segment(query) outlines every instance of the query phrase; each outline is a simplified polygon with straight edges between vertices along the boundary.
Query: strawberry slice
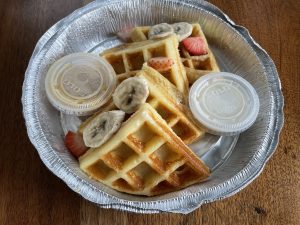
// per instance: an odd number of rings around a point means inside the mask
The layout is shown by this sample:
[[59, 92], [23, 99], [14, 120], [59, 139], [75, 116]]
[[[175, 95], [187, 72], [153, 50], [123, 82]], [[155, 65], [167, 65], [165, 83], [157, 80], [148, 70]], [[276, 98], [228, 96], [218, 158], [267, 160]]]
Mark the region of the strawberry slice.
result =
[[133, 29], [133, 27], [129, 26], [130, 27], [126, 27], [121, 30], [122, 31], [117, 32], [117, 33], [118, 39], [119, 37], [122, 41], [126, 42], [130, 42], [131, 40], [131, 33]]
[[192, 55], [204, 55], [208, 53], [206, 44], [204, 40], [200, 37], [188, 37], [182, 41], [182, 43], [186, 50]]
[[84, 154], [87, 150], [88, 149], [87, 146], [85, 146], [83, 139], [83, 138], [80, 134], [72, 132], [73, 131], [68, 131], [68, 132], [65, 137], [65, 145], [72, 155], [73, 155], [78, 158], [79, 157]]
[[174, 62], [171, 58], [165, 57], [156, 57], [149, 59], [147, 63], [148, 63], [148, 67], [149, 66], [160, 72], [165, 72], [171, 69], [171, 68], [174, 63]]

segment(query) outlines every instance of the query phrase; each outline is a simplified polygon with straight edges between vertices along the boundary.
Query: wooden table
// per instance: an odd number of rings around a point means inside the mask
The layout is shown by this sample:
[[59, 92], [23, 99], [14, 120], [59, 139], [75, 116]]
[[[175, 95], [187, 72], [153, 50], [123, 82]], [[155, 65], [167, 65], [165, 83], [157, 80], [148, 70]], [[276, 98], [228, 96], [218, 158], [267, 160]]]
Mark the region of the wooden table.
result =
[[87, 2], [83, 0], [0, 0], [0, 94], [1, 98], [0, 107], [1, 122], [0, 135], [0, 224], [29, 224], [33, 225], [42, 224], [82, 225], [103, 224], [170, 224], [174, 225], [185, 224], [240, 224], [279, 224], [300, 224], [300, 122], [300, 76], [299, 72], [300, 58], [300, 22], [299, 18], [300, 10], [300, 1], [288, 0], [284, 1], [276, 0], [215, 0], [211, 1], [229, 15], [236, 23], [247, 27], [254, 38], [272, 57], [278, 69], [282, 83], [285, 100], [285, 123], [277, 150], [266, 166], [261, 176], [239, 193], [234, 196], [224, 200], [205, 205], [189, 215], [164, 214], [142, 215], [109, 209], [101, 209], [92, 203], [88, 202], [72, 191], [59, 179], [46, 169], [28, 138], [22, 115], [21, 96], [24, 73], [35, 45], [40, 36], [53, 24]]

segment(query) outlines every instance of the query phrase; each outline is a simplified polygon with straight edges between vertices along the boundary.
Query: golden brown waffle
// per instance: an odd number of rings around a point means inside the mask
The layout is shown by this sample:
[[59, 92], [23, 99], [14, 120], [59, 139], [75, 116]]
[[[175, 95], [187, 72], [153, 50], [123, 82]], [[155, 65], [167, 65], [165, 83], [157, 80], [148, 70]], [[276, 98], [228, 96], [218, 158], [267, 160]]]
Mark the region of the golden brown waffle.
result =
[[[185, 67], [187, 76], [190, 84], [193, 84], [195, 80], [196, 80], [201, 76], [207, 74], [211, 72], [216, 72], [220, 71], [217, 63], [215, 57], [208, 47], [208, 54], [200, 56], [191, 56], [185, 48], [181, 44], [179, 45], [180, 55], [183, 63]], [[148, 34], [150, 27], [148, 26], [143, 26], [141, 27], [137, 27], [132, 30], [131, 35], [131, 40], [135, 42], [144, 41], [148, 39]], [[196, 23], [191, 25], [194, 27], [192, 32], [191, 37], [202, 37], [207, 45], [208, 45], [206, 38], [199, 24]]]
[[[182, 139], [185, 144], [189, 144], [200, 138], [205, 133], [201, 129], [196, 126], [191, 113], [189, 109], [183, 104], [186, 100], [182, 93], [177, 90], [177, 88], [158, 72], [145, 64], [140, 72], [135, 75], [144, 78], [147, 82], [149, 90], [149, 95], [146, 102], [150, 104], [157, 112], [167, 123], [178, 136]], [[83, 133], [82, 132], [84, 128], [89, 122], [92, 119], [100, 113], [106, 111], [114, 110], [118, 108], [111, 102], [103, 108], [91, 118], [84, 122], [80, 127], [79, 132]]]
[[136, 74], [142, 68], [143, 64], [151, 58], [156, 57], [167, 57], [173, 60], [174, 64], [170, 70], [166, 72], [162, 73], [166, 78], [178, 88], [178, 90], [187, 95], [188, 93], [188, 81], [184, 67], [180, 59], [179, 53], [177, 49], [179, 44], [176, 35], [171, 35], [167, 37], [155, 40], [149, 40], [145, 41], [126, 44], [107, 50], [100, 54], [103, 57], [111, 64], [115, 71], [117, 75], [118, 80], [120, 81], [125, 79]]
[[144, 195], [151, 196], [165, 193], [180, 189], [201, 181], [209, 176], [209, 169], [192, 151], [189, 147], [185, 145], [182, 141], [169, 127], [164, 120], [149, 104], [146, 103], [126, 121], [115, 135], [99, 148], [91, 149], [81, 157], [79, 158], [80, 168], [84, 171], [91, 177], [105, 184], [110, 187], [119, 191], [137, 195]]
[[142, 71], [137, 75], [146, 79], [149, 89], [149, 96], [147, 101], [160, 115], [167, 123], [177, 135], [183, 140], [185, 144], [189, 144], [193, 142], [203, 135], [204, 135], [204, 131], [203, 131], [196, 126], [191, 113], [187, 106], [184, 104], [186, 100], [182, 93], [178, 91], [176, 87], [167, 80], [158, 72], [150, 67], [145, 65]]

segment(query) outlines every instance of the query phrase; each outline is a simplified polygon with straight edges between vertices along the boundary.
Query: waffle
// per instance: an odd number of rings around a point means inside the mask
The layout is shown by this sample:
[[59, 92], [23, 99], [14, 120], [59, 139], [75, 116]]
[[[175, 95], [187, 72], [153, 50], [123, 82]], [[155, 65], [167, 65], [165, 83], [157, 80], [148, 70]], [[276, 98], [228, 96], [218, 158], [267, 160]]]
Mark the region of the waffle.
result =
[[172, 67], [169, 71], [162, 73], [166, 78], [178, 88], [178, 90], [187, 95], [188, 93], [188, 81], [184, 67], [180, 59], [180, 56], [177, 50], [179, 44], [176, 35], [171, 35], [167, 37], [155, 40], [150, 40], [139, 42], [124, 44], [120, 46], [107, 50], [100, 54], [103, 57], [111, 64], [115, 71], [117, 75], [118, 80], [121, 81], [131, 76], [133, 76], [142, 68], [143, 64], [151, 58], [156, 57], [166, 57], [170, 58], [174, 61], [174, 65]]
[[119, 130], [112, 138], [99, 148], [90, 149], [86, 154], [79, 158], [80, 168], [91, 177], [105, 184], [110, 187], [119, 191], [137, 195], [153, 196], [181, 189], [185, 187], [201, 181], [209, 176], [209, 169], [192, 151], [189, 147], [185, 145], [169, 127], [157, 112], [148, 104], [146, 103], [125, 122]]
[[[183, 64], [184, 64], [189, 82], [190, 85], [194, 83], [200, 76], [207, 74], [211, 72], [216, 72], [220, 71], [215, 58], [213, 54], [208, 47], [208, 54], [200, 56], [191, 56], [185, 48], [180, 44], [179, 47], [181, 59]], [[132, 30], [131, 35], [131, 40], [135, 42], [144, 41], [148, 39], [148, 34], [150, 27], [148, 26], [140, 26], [142, 27], [137, 27]], [[199, 24], [196, 23], [191, 25], [194, 27], [192, 32], [191, 37], [198, 37], [196, 36], [202, 37], [208, 46], [206, 38]]]
[[[186, 100], [182, 93], [164, 77], [158, 72], [145, 64], [144, 63], [143, 69], [135, 76], [143, 77], [147, 82], [149, 90], [149, 96], [146, 101], [146, 102], [150, 104], [156, 111], [167, 123], [178, 136], [182, 139], [185, 144], [190, 144], [204, 135], [204, 131], [196, 126], [191, 113], [189, 109], [183, 104]], [[80, 126], [79, 130], [82, 134], [83, 129], [89, 122], [92, 119], [100, 113], [104, 111], [108, 111], [118, 109], [111, 101], [103, 108], [91, 118], [86, 121]]]

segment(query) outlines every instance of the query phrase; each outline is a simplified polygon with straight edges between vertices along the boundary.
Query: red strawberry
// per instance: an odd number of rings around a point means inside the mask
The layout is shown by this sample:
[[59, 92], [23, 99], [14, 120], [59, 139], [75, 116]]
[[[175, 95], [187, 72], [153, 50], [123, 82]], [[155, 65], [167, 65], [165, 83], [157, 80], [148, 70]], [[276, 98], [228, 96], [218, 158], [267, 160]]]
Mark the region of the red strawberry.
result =
[[80, 134], [69, 131], [65, 137], [65, 146], [67, 147], [71, 154], [78, 158], [86, 152], [88, 148], [86, 147], [84, 143], [83, 138]]
[[148, 66], [149, 66], [160, 72], [165, 72], [171, 69], [171, 68], [174, 63], [175, 62], [171, 59], [166, 57], [155, 57], [148, 60]]
[[129, 26], [130, 27], [126, 27], [121, 30], [122, 31], [117, 32], [117, 33], [118, 39], [119, 37], [122, 41], [126, 42], [130, 42], [131, 40], [131, 34], [133, 27]]
[[205, 41], [200, 37], [188, 37], [182, 41], [182, 43], [186, 50], [192, 55], [204, 55], [208, 53], [207, 51], [207, 47]]

